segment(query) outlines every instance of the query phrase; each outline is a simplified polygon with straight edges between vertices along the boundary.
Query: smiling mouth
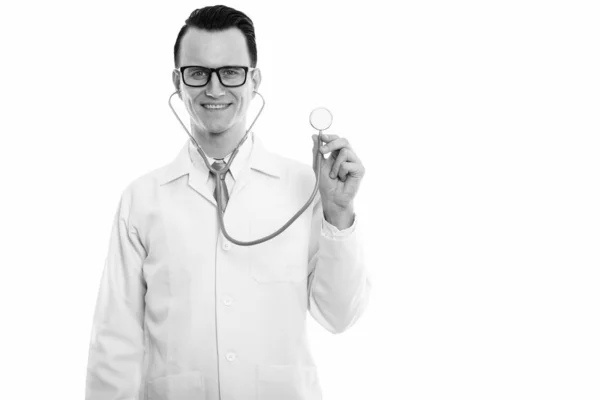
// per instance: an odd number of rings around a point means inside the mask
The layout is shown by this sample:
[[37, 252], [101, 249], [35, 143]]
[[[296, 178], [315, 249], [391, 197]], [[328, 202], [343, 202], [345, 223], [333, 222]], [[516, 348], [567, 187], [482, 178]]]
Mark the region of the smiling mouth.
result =
[[208, 110], [213, 111], [218, 111], [223, 110], [227, 108], [232, 104], [230, 103], [222, 103], [218, 104], [202, 104], [202, 107]]

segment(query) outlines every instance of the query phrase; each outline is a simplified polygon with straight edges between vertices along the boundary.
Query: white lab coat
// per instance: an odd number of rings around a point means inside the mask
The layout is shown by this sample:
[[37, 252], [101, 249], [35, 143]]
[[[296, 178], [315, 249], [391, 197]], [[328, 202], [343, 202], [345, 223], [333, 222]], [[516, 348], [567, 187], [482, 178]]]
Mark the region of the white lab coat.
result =
[[[362, 314], [368, 301], [370, 282], [363, 260], [357, 221], [349, 229], [338, 231], [324, 221], [319, 193], [308, 209], [284, 233], [269, 241], [251, 247], [232, 244], [220, 233], [212, 191], [190, 160], [189, 139], [174, 161], [135, 180], [124, 190], [115, 217], [95, 309], [89, 352], [86, 385], [86, 400], [314, 400], [322, 398], [318, 375], [307, 341], [306, 324], [307, 309], [319, 324], [332, 333], [340, 333], [352, 325]], [[291, 217], [309, 198], [315, 181], [312, 167], [268, 152], [254, 134], [248, 165], [236, 179], [224, 217], [228, 234], [239, 240], [252, 240], [272, 233]]]

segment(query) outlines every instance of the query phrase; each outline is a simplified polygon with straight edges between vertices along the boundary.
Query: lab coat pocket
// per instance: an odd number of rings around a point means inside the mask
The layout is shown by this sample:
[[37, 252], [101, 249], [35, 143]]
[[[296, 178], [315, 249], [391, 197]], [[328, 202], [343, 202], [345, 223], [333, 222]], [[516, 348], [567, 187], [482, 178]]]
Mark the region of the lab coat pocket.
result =
[[147, 382], [147, 400], [206, 400], [204, 376], [199, 371], [188, 371], [188, 372], [160, 377]]
[[321, 391], [317, 376], [316, 367], [312, 366], [282, 365], [257, 365], [257, 400], [322, 400]]

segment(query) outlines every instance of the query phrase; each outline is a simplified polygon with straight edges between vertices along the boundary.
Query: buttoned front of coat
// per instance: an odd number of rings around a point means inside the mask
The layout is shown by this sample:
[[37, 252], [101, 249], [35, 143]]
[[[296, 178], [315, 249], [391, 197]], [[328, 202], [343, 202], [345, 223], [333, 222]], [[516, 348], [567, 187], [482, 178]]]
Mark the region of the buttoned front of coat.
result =
[[[365, 310], [371, 284], [363, 262], [357, 222], [349, 229], [339, 232], [324, 221], [319, 193], [308, 209], [285, 231], [271, 240], [254, 246], [238, 246], [227, 240], [219, 230], [212, 188], [190, 158], [191, 142], [187, 141], [175, 161], [133, 181], [123, 192], [115, 218], [95, 311], [89, 355], [86, 385], [86, 400], [314, 400], [322, 398], [318, 375], [307, 341], [306, 316], [308, 311], [319, 324], [332, 333], [342, 332], [354, 323]], [[233, 238], [245, 241], [257, 239], [275, 231], [300, 209], [312, 193], [315, 177], [311, 167], [268, 152], [253, 134], [247, 167], [238, 171], [224, 216], [225, 228]]]

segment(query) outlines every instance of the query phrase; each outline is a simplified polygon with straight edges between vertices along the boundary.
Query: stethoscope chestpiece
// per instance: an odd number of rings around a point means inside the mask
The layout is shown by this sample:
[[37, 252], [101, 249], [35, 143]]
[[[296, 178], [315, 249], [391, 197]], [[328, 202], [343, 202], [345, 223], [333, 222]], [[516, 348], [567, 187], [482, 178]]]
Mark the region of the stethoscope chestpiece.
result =
[[310, 114], [310, 118], [309, 116], [310, 123], [314, 129], [321, 131], [328, 129], [331, 126], [333, 117], [331, 113], [328, 109], [323, 107], [319, 107], [314, 109]]

